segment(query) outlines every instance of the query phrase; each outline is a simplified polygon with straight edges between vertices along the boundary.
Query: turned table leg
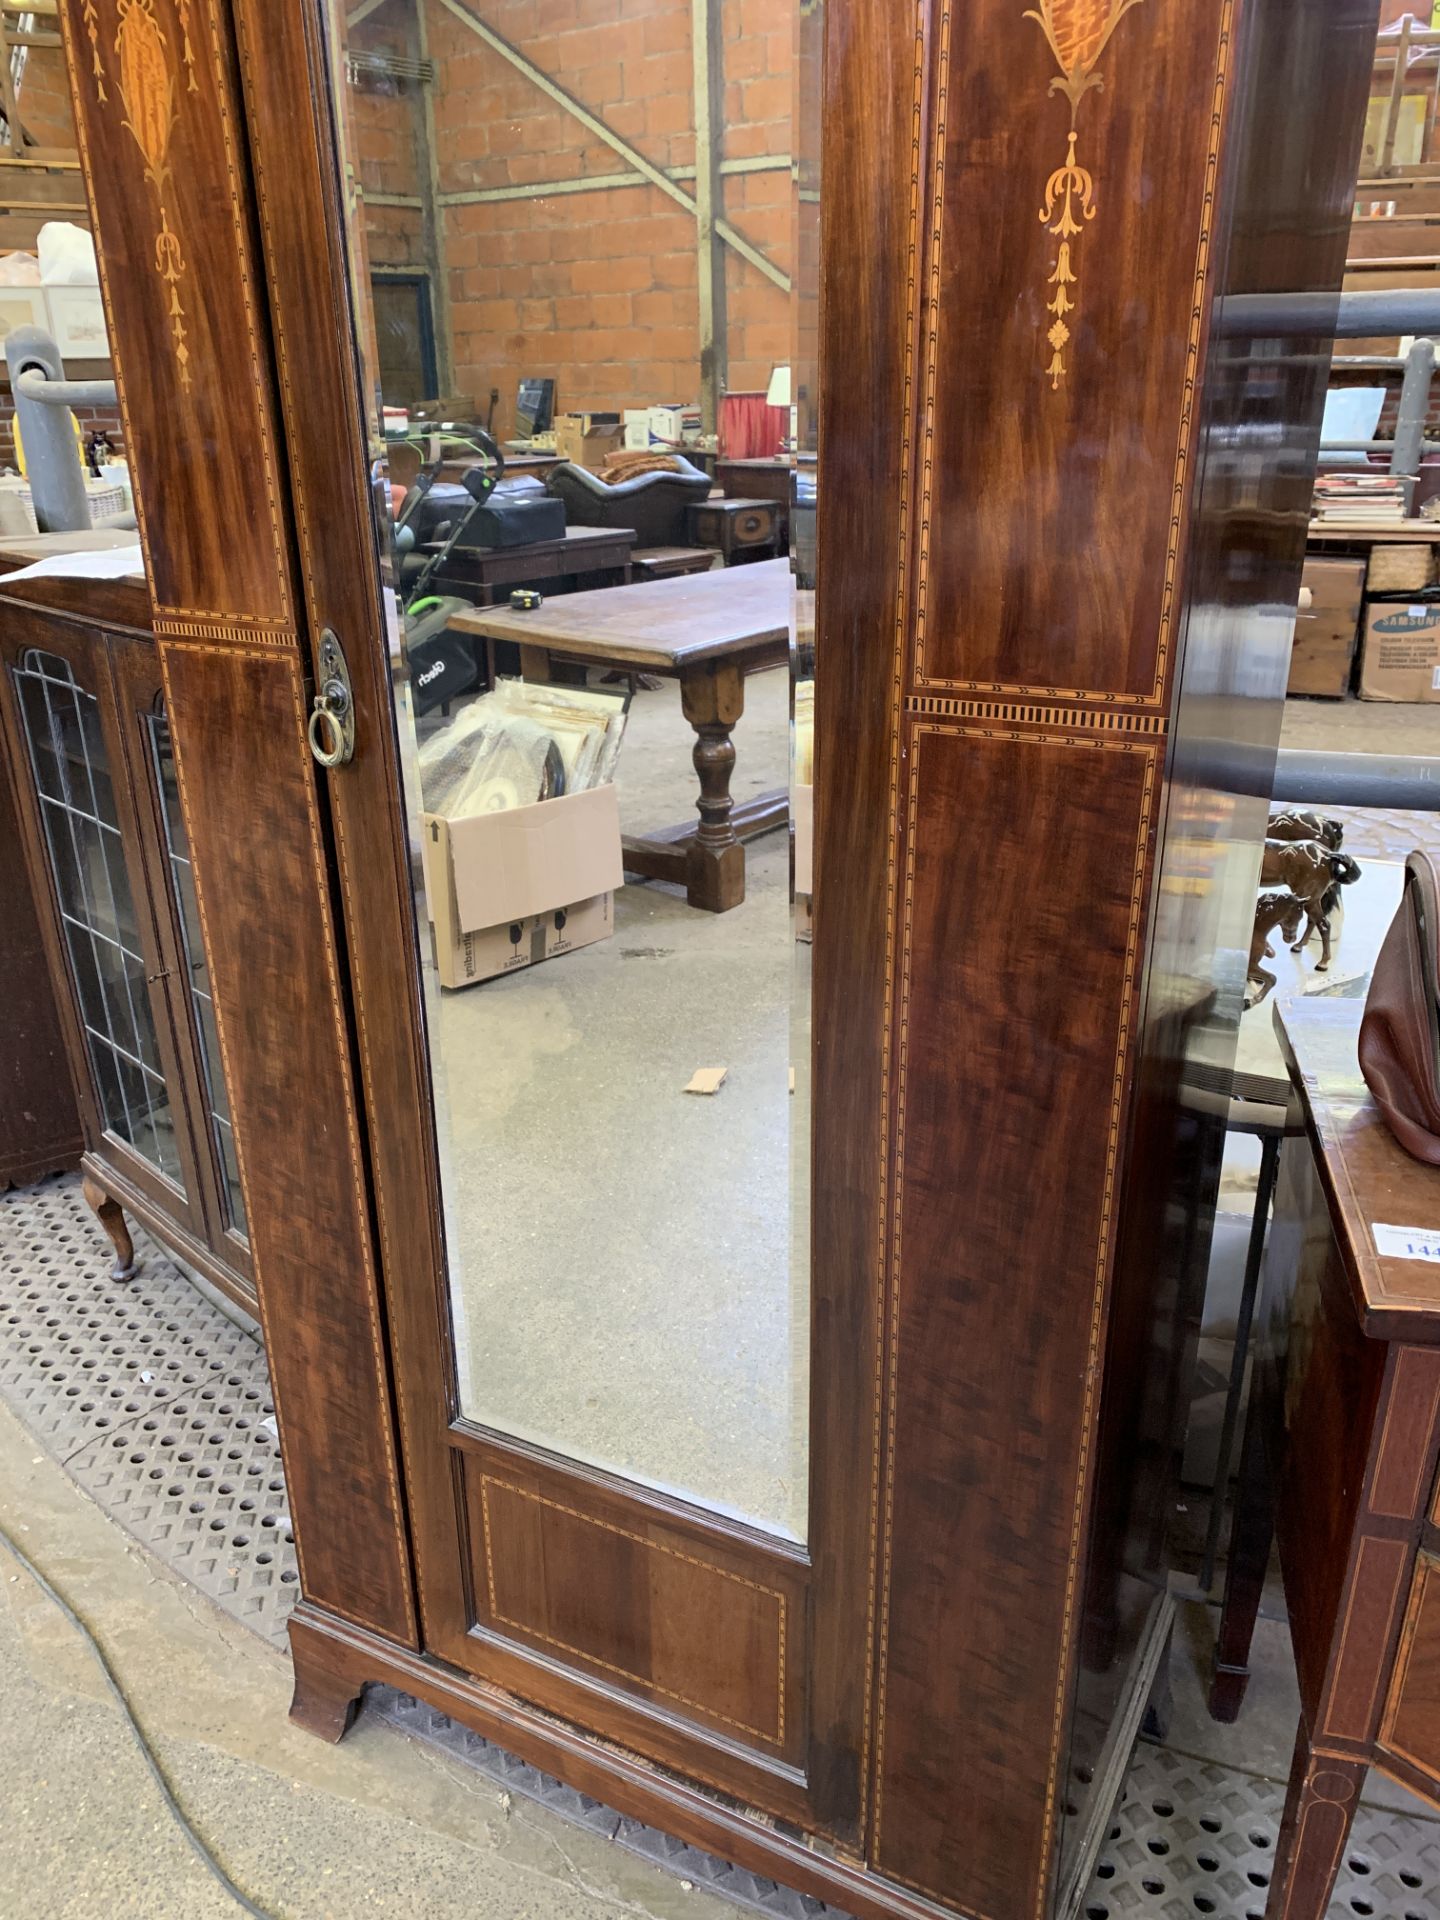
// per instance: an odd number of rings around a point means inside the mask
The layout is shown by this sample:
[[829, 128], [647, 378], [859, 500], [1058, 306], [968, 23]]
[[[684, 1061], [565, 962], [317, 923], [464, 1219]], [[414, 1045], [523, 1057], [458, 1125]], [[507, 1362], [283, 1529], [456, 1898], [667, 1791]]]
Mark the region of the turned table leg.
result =
[[744, 711], [744, 677], [734, 663], [718, 661], [685, 670], [681, 677], [682, 710], [697, 734], [693, 757], [700, 784], [698, 829], [687, 847], [687, 898], [691, 906], [722, 913], [740, 904], [745, 898], [745, 853], [732, 824], [731, 775], [736, 756], [730, 733]]
[[114, 1249], [116, 1258], [111, 1277], [116, 1280], [127, 1280], [133, 1277], [138, 1266], [131, 1237], [120, 1204], [87, 1174], [82, 1180], [82, 1197], [99, 1221]]
[[1314, 1751], [1302, 1716], [1266, 1910], [1267, 1920], [1325, 1920], [1366, 1772], [1363, 1762]]

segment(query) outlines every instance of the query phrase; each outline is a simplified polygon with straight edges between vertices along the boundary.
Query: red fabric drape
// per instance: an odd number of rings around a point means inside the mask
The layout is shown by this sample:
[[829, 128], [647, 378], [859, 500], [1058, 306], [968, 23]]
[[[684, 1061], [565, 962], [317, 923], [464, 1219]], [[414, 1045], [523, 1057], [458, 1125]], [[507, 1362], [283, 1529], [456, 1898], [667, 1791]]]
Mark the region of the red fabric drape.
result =
[[732, 459], [775, 457], [789, 433], [789, 409], [768, 406], [763, 393], [728, 393], [721, 398], [718, 426], [721, 457]]

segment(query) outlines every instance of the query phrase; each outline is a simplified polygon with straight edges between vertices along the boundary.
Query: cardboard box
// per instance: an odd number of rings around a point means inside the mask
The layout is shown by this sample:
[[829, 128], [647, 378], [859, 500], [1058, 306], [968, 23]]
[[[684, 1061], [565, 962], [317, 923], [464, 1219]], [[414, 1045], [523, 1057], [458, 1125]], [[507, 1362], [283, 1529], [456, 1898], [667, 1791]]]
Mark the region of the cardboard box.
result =
[[1302, 608], [1297, 617], [1290, 667], [1288, 693], [1342, 699], [1348, 694], [1358, 638], [1366, 574], [1365, 561], [1357, 559], [1306, 558], [1302, 583], [1312, 596], [1309, 608]]
[[665, 446], [676, 446], [699, 438], [702, 424], [702, 416], [698, 406], [667, 406], [653, 406], [649, 410], [650, 443]]
[[795, 898], [794, 933], [796, 940], [808, 942], [813, 938], [813, 840], [814, 790], [812, 785], [797, 782], [792, 789], [794, 892]]
[[813, 891], [813, 786], [797, 782], [792, 789], [792, 806], [794, 837], [794, 889], [797, 894], [810, 895]]
[[624, 445], [624, 426], [616, 413], [568, 413], [558, 415], [554, 423], [555, 448], [562, 458], [574, 464], [589, 467], [599, 467]]
[[427, 899], [432, 923], [437, 971], [442, 987], [465, 986], [551, 958], [609, 936], [613, 930], [613, 891], [624, 883], [617, 792], [611, 785], [519, 808], [452, 821], [431, 813], [422, 817], [422, 843]]
[[653, 447], [667, 449], [697, 441], [701, 435], [702, 419], [698, 406], [658, 406], [641, 409], [626, 409], [622, 417], [624, 446], [628, 450], [643, 450]]
[[1359, 692], [1362, 699], [1415, 703], [1440, 703], [1440, 602], [1371, 601], [1368, 608], [1361, 657]]

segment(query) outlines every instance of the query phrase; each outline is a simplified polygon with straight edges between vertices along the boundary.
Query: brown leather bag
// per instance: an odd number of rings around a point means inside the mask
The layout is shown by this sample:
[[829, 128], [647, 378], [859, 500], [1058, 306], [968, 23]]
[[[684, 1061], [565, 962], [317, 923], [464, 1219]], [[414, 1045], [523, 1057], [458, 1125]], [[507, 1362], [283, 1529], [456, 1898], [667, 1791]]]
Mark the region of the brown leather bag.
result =
[[1404, 896], [1375, 964], [1359, 1037], [1359, 1059], [1362, 1073], [1393, 1135], [1411, 1155], [1429, 1164], [1440, 1165], [1440, 959], [1437, 955], [1437, 938], [1440, 934], [1440, 875], [1429, 856], [1417, 851], [1407, 858]]

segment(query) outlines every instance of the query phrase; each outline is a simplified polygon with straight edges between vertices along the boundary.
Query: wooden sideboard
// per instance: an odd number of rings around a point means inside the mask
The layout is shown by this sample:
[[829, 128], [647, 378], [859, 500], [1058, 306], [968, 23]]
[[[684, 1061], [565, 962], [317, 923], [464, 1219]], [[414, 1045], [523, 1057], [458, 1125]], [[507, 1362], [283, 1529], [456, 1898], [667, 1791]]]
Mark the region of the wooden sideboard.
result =
[[[1374, 1765], [1440, 1805], [1440, 1499], [1435, 1486], [1440, 1439], [1440, 1172], [1410, 1158], [1388, 1132], [1360, 1074], [1356, 1049], [1364, 1000], [1310, 997], [1283, 1003], [1274, 1014], [1304, 1131], [1285, 1141], [1263, 1282], [1265, 1304], [1211, 1697], [1213, 1715], [1234, 1720], [1244, 1698], [1249, 1650], [1272, 1541], [1278, 1542], [1300, 1685], [1301, 1720], [1267, 1912], [1275, 1920], [1323, 1920], [1368, 1766]], [[1435, 1249], [1420, 1259], [1397, 1254], [1378, 1226], [1413, 1230], [1413, 1245]]]
[[[117, 1275], [133, 1270], [135, 1255], [125, 1215], [130, 1213], [212, 1284], [251, 1313], [256, 1303], [228, 1102], [174, 769], [173, 750], [143, 578], [94, 582], [54, 578], [7, 585], [0, 577], [0, 729], [18, 833], [15, 854], [33, 908], [64, 1055], [60, 1085], [78, 1090], [85, 1195], [114, 1245]], [[78, 540], [63, 536], [0, 546], [3, 572]]]

